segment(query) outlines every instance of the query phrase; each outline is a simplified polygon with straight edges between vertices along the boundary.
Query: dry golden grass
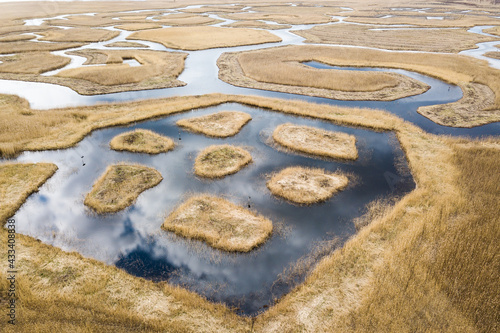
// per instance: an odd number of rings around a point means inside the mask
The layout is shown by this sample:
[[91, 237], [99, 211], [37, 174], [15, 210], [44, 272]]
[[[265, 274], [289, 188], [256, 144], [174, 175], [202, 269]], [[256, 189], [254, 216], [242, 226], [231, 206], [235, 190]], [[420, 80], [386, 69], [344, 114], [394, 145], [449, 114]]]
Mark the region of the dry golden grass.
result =
[[[64, 70], [58, 73], [57, 76], [61, 77], [84, 80], [107, 86], [130, 84], [132, 83], [164, 81], [176, 81], [177, 76], [182, 72], [184, 65], [185, 53], [177, 53], [143, 50], [87, 50], [83, 51], [77, 51], [79, 55], [84, 55], [88, 52], [95, 52], [107, 55], [106, 66], [90, 67], [83, 67]], [[121, 62], [126, 59], [136, 59], [142, 66], [132, 67]]]
[[[336, 24], [327, 26], [319, 26], [306, 30], [293, 31], [296, 34], [305, 38], [307, 43], [319, 43], [343, 45], [351, 45], [362, 46], [393, 50], [405, 50], [439, 52], [452, 52], [457, 53], [463, 50], [477, 48], [476, 44], [481, 42], [494, 41], [494, 38], [477, 34], [470, 33], [465, 29], [400, 29], [374, 30], [373, 26], [346, 24]], [[386, 28], [381, 26], [379, 29]]]
[[127, 39], [147, 40], [160, 43], [169, 48], [185, 50], [200, 50], [213, 48], [260, 44], [274, 42], [281, 42], [280, 38], [266, 31], [240, 28], [199, 27], [176, 27], [172, 28], [155, 29], [136, 32], [130, 35]]
[[212, 247], [226, 251], [237, 252], [248, 252], [265, 242], [271, 234], [273, 229], [272, 222], [264, 217], [256, 214], [240, 206], [234, 204], [224, 199], [207, 195], [198, 195], [190, 198], [171, 213], [165, 220], [162, 226], [163, 229], [173, 232], [181, 236], [193, 239], [198, 239], [204, 241]]
[[200, 152], [195, 161], [194, 166], [194, 171], [197, 176], [208, 178], [221, 178], [237, 172], [252, 161], [252, 158], [249, 152], [240, 147], [229, 145], [211, 145]]
[[355, 145], [356, 141], [355, 137], [346, 133], [329, 131], [317, 128], [286, 123], [278, 126], [274, 131], [272, 136], [275, 141], [281, 145], [291, 150], [313, 155], [335, 158], [353, 160], [358, 159], [358, 153]]
[[[260, 60], [262, 64], [285, 62], [295, 59], [301, 60], [306, 59], [314, 60], [331, 65], [342, 66], [399, 68], [424, 74], [460, 86], [464, 93], [464, 98], [457, 103], [431, 106], [417, 109], [432, 121], [446, 126], [461, 127], [472, 127], [500, 120], [500, 70], [489, 67], [488, 62], [461, 55], [422, 53], [394, 52], [386, 52], [377, 50], [319, 46], [289, 46], [285, 47], [249, 52], [249, 56], [256, 57], [261, 54]], [[235, 63], [224, 59], [224, 53], [218, 62], [220, 70], [218, 75], [227, 82], [237, 85], [255, 87], [253, 81], [241, 80], [241, 76]], [[316, 95], [316, 93], [294, 88], [282, 89], [281, 85], [264, 85], [264, 83], [257, 83], [256, 87], [279, 91], [296, 92], [311, 95]], [[472, 109], [470, 109], [473, 94], [477, 99]], [[275, 68], [288, 68], [280, 66]]]
[[241, 28], [256, 28], [260, 29], [271, 30], [286, 29], [291, 28], [291, 25], [277, 24], [267, 24], [267, 23], [255, 20], [245, 20], [241, 21], [237, 21], [223, 26], [226, 26], [224, 27]]
[[169, 151], [173, 149], [175, 145], [173, 140], [169, 137], [163, 136], [148, 130], [142, 129], [137, 129], [133, 131], [123, 133], [114, 137], [110, 142], [111, 149], [121, 151], [127, 151], [140, 153], [157, 154]]
[[127, 23], [115, 26], [115, 28], [130, 31], [137, 31], [151, 29], [157, 29], [163, 27], [159, 24], [151, 23]]
[[340, 172], [335, 173], [327, 172], [323, 169], [314, 168], [292, 167], [288, 167], [273, 175], [267, 183], [267, 186], [272, 194], [298, 204], [311, 204], [321, 202], [330, 198], [336, 193], [344, 189], [348, 183], [348, 178]]
[[250, 115], [244, 112], [232, 111], [224, 111], [204, 116], [182, 119], [176, 122], [176, 124], [194, 132], [204, 134], [208, 136], [223, 138], [233, 136], [240, 132], [241, 128], [252, 119]]
[[13, 35], [9, 35], [0, 37], [0, 42], [10, 42], [23, 41], [30, 40], [35, 38], [36, 37], [32, 35], [16, 34], [11, 34]]
[[500, 26], [497, 26], [495, 27], [483, 30], [483, 32], [495, 35], [500, 36]]
[[109, 40], [118, 36], [120, 32], [101, 29], [93, 29], [85, 27], [83, 28], [59, 29], [55, 30], [51, 30], [44, 32], [39, 33], [44, 36], [38, 40], [44, 41], [61, 42], [80, 42], [84, 43], [89, 42], [100, 42]]
[[124, 48], [122, 47], [139, 48], [149, 48], [149, 46], [140, 43], [134, 42], [128, 42], [122, 41], [124, 42], [115, 42], [108, 44], [104, 45], [107, 47], [117, 47]]
[[208, 13], [221, 13], [226, 12], [230, 13], [235, 12], [239, 12], [245, 6], [241, 5], [236, 5], [232, 6], [228, 5], [227, 6], [221, 5], [216, 6], [210, 5], [212, 6], [203, 6], [199, 8], [192, 8], [182, 9], [182, 12], [189, 13], [195, 13], [199, 14]]
[[84, 204], [90, 207], [99, 214], [119, 212], [132, 204], [142, 192], [159, 184], [163, 178], [159, 172], [152, 168], [140, 165], [135, 165], [120, 164], [108, 166], [103, 174], [94, 184], [91, 191], [85, 196]]
[[42, 52], [62, 50], [72, 48], [80, 47], [86, 44], [82, 43], [46, 43], [31, 41], [18, 41], [14, 42], [0, 42], [0, 54], [6, 54], [28, 52]]
[[32, 53], [17, 54], [19, 55], [1, 57], [0, 73], [40, 74], [49, 71], [61, 68], [70, 63], [70, 58], [56, 55], [46, 52], [30, 52]]
[[164, 25], [175, 26], [184, 26], [205, 25], [210, 25], [222, 22], [221, 20], [212, 18], [207, 16], [187, 14], [169, 14], [171, 15], [157, 17], [155, 21], [160, 23]]
[[1, 163], [0, 166], [0, 222], [4, 222], [8, 218], [13, 216], [18, 207], [20, 207], [31, 194], [37, 191], [39, 187], [43, 185], [58, 169], [56, 165], [51, 163], [28, 163], [24, 164], [18, 163]]
[[[114, 331], [181, 331], [228, 332], [339, 331], [442, 331], [446, 332], [473, 331], [498, 332], [498, 307], [500, 296], [497, 284], [499, 267], [494, 255], [499, 253], [498, 232], [499, 158], [500, 144], [497, 139], [481, 141], [455, 140], [427, 134], [418, 128], [384, 111], [345, 108], [266, 98], [222, 95], [174, 98], [121, 104], [42, 111], [32, 110], [19, 98], [8, 96], [0, 97], [0, 116], [10, 121], [0, 121], [0, 142], [21, 144], [15, 150], [70, 147], [92, 130], [106, 126], [121, 125], [150, 118], [228, 102], [242, 103], [295, 115], [314, 117], [343, 125], [360, 126], [382, 130], [394, 130], [406, 154], [417, 188], [348, 241], [345, 246], [320, 262], [306, 280], [267, 312], [253, 320], [237, 316], [223, 306], [210, 303], [198, 295], [168, 284], [156, 283], [131, 276], [123, 271], [96, 261], [43, 244], [30, 237], [18, 235], [18, 254], [23, 267], [17, 280], [23, 305], [18, 310], [19, 321], [14, 330], [7, 326], [6, 331], [89, 330], [97, 331], [108, 328]], [[6, 243], [7, 231], [0, 229], [0, 242]], [[19, 207], [20, 202], [8, 205], [8, 210], [14, 213]], [[11, 122], [25, 127], [6, 126]], [[70, 279], [60, 278], [70, 271]], [[25, 188], [25, 182], [19, 182], [18, 186]]]
[[82, 15], [75, 15], [69, 17], [66, 19], [53, 19], [45, 21], [50, 25], [55, 26], [82, 27], [102, 27], [114, 25], [120, 22], [109, 17], [103, 17], [99, 15], [94, 16]]
[[500, 59], [500, 52], [486, 52], [484, 55], [484, 56], [496, 59]]
[[319, 11], [310, 12], [304, 7], [299, 7], [295, 9], [289, 6], [285, 7], [275, 7], [267, 6], [265, 7], [254, 7], [259, 11], [254, 13], [231, 13], [220, 15], [222, 17], [238, 21], [245, 20], [259, 20], [270, 21], [282, 24], [312, 24], [333, 22], [337, 19], [333, 19], [329, 16], [325, 15], [327, 13]]
[[281, 47], [262, 50], [222, 54], [217, 63], [219, 67], [219, 78], [233, 85], [291, 93], [345, 100], [393, 100], [422, 93], [429, 89], [427, 85], [403, 75], [393, 73], [352, 71], [353, 70], [317, 69], [301, 63], [315, 60], [328, 63], [331, 52], [329, 47], [305, 47]]

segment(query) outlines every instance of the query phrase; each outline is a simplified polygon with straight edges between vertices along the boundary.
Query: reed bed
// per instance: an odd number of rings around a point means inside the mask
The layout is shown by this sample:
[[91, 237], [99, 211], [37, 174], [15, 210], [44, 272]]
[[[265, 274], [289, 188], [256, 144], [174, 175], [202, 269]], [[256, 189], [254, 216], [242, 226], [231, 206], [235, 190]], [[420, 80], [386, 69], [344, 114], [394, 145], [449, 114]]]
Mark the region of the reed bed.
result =
[[54, 30], [50, 30], [39, 33], [44, 36], [39, 39], [43, 41], [62, 42], [79, 42], [83, 43], [98, 42], [106, 41], [116, 37], [119, 35], [119, 31], [113, 31], [102, 29], [94, 29], [83, 27], [85, 28], [60, 29]]
[[215, 248], [231, 252], [248, 252], [265, 242], [271, 235], [273, 228], [271, 221], [244, 208], [221, 198], [207, 195], [198, 195], [190, 198], [171, 213], [165, 220], [162, 226], [163, 229], [174, 232], [178, 235], [189, 238], [202, 240]]
[[29, 74], [39, 74], [64, 67], [72, 61], [67, 57], [60, 56], [45, 52], [31, 52], [33, 53], [20, 54], [12, 56], [6, 56], [1, 58], [2, 63], [0, 65], [0, 73]]
[[173, 149], [175, 145], [173, 140], [170, 138], [145, 129], [137, 129], [133, 131], [123, 133], [114, 137], [110, 142], [110, 148], [119, 151], [126, 151], [140, 153], [157, 154], [167, 152]]
[[109, 166], [98, 180], [94, 184], [91, 191], [85, 196], [84, 204], [90, 207], [99, 214], [114, 213], [124, 209], [132, 204], [142, 192], [159, 184], [163, 178], [159, 172], [152, 168], [140, 165], [135, 165], [120, 164]]
[[195, 161], [194, 166], [194, 171], [197, 176], [208, 178], [221, 178], [237, 172], [250, 163], [252, 160], [250, 153], [244, 149], [240, 147], [229, 145], [211, 145], [200, 152]]
[[84, 43], [43, 43], [32, 41], [15, 41], [11, 42], [0, 42], [0, 54], [24, 53], [25, 52], [44, 52], [62, 50], [72, 48], [76, 48], [85, 45]]
[[232, 111], [225, 111], [199, 117], [182, 119], [176, 122], [177, 125], [197, 133], [201, 133], [213, 137], [225, 138], [238, 134], [244, 125], [252, 119], [250, 115], [244, 112]]

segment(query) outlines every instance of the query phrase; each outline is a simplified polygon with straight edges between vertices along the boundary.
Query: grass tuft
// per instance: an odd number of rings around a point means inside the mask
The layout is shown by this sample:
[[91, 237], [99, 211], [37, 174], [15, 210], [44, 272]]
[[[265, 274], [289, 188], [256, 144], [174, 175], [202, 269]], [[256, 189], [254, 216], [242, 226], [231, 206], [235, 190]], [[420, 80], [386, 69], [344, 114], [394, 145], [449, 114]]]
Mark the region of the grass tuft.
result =
[[237, 172], [252, 161], [252, 158], [249, 152], [240, 147], [229, 145], [213, 145], [202, 150], [195, 160], [194, 168], [195, 174], [201, 177], [212, 178], [221, 178]]
[[171, 138], [163, 136], [148, 130], [140, 129], [136, 129], [136, 130], [120, 134], [116, 136], [111, 140], [110, 145], [111, 149], [119, 151], [127, 151], [139, 153], [157, 154], [169, 151], [173, 149], [175, 145], [173, 140]]

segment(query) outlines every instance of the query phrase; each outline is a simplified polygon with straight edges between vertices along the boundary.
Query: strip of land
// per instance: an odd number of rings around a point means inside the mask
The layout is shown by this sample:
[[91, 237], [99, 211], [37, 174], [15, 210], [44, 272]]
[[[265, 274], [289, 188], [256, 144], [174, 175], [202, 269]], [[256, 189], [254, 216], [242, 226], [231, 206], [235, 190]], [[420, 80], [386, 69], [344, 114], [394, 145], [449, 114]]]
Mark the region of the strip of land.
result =
[[163, 178], [159, 172], [152, 168], [140, 165], [135, 165], [120, 164], [109, 166], [100, 178], [96, 181], [91, 190], [87, 195], [83, 203], [90, 207], [96, 212], [100, 214], [109, 213], [114, 213], [124, 209], [132, 204], [142, 192], [159, 184]]
[[23, 74], [32, 74], [36, 75], [63, 67], [70, 63], [70, 58], [51, 54], [48, 52], [33, 52], [29, 53], [19, 54], [12, 56], [1, 57], [0, 73]]
[[221, 198], [207, 195], [197, 195], [189, 199], [173, 211], [166, 219], [162, 226], [164, 230], [172, 231], [181, 236], [193, 239], [198, 239], [207, 243], [212, 247], [226, 251], [237, 252], [248, 252], [265, 242], [271, 234], [273, 227], [271, 221], [246, 209]]
[[109, 40], [118, 36], [120, 32], [102, 29], [80, 28], [74, 28], [70, 29], [55, 29], [40, 33], [43, 37], [38, 40], [44, 41], [59, 42], [81, 42], [85, 43], [94, 42], [100, 42]]
[[280, 38], [266, 31], [241, 28], [231, 28], [205, 27], [179, 27], [159, 29], [153, 29], [135, 32], [126, 38], [133, 40], [145, 40], [159, 43], [169, 48], [185, 50], [200, 50], [213, 48], [228, 47], [259, 44], [275, 42], [281, 42]]

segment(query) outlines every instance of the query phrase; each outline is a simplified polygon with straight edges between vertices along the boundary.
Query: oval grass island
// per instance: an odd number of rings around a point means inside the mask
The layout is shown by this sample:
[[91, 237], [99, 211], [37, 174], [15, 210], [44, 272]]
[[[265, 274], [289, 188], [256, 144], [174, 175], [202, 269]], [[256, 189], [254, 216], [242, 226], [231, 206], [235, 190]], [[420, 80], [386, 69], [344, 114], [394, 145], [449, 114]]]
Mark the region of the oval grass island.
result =
[[140, 165], [133, 165], [120, 164], [108, 166], [104, 173], [96, 182], [84, 200], [84, 204], [92, 208], [99, 214], [118, 212], [132, 204], [142, 192], [159, 184], [163, 178], [159, 172], [152, 168]]
[[322, 202], [330, 198], [336, 193], [344, 189], [348, 184], [348, 178], [340, 172], [331, 173], [318, 168], [288, 167], [273, 175], [267, 183], [267, 186], [273, 195], [277, 196], [298, 204], [310, 204]]
[[258, 246], [265, 242], [272, 232], [273, 226], [271, 221], [244, 208], [221, 198], [208, 195], [197, 195], [190, 198], [169, 215], [163, 223], [162, 228], [184, 237], [201, 240], [214, 248], [231, 252], [248, 252]]
[[213, 145], [202, 150], [195, 160], [194, 167], [195, 174], [198, 176], [208, 178], [221, 178], [237, 172], [252, 161], [252, 158], [249, 152], [240, 147], [229, 145]]
[[208, 136], [224, 138], [236, 135], [246, 123], [252, 119], [250, 115], [244, 112], [232, 111], [224, 111], [204, 116], [185, 119], [182, 119], [176, 122], [177, 125], [197, 133], [201, 133]]
[[349, 160], [354, 160], [358, 158], [358, 153], [356, 147], [356, 138], [352, 135], [340, 132], [334, 132], [312, 127], [295, 125], [290, 123], [287, 123], [277, 126], [273, 133], [273, 139], [281, 145], [292, 150], [312, 155]]
[[149, 130], [137, 129], [136, 130], [123, 133], [116, 136], [110, 141], [110, 148], [119, 151], [126, 151], [140, 153], [157, 154], [169, 151], [173, 149], [175, 145], [173, 140], [168, 137], [160, 135]]

